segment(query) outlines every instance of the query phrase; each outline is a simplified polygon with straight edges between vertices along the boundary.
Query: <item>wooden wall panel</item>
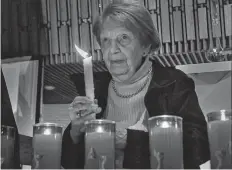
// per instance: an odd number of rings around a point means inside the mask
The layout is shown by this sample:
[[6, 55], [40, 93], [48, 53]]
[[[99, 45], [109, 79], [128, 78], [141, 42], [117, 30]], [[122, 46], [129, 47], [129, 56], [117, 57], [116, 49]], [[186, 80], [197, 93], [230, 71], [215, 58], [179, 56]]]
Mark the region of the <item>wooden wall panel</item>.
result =
[[90, 0], [91, 2], [91, 14], [92, 20], [93, 22], [100, 13], [99, 7], [99, 3], [98, 0]]
[[2, 1], [1, 2], [1, 18], [2, 16], [1, 24], [2, 28], [7, 30], [8, 28], [9, 30], [9, 19], [10, 11], [9, 11], [11, 3], [11, 0], [8, 1], [4, 0]]
[[39, 1], [41, 2], [41, 11], [42, 9], [41, 13], [42, 17], [42, 22], [43, 24], [47, 24], [48, 22], [48, 15], [47, 11], [48, 7], [47, 2], [48, 4], [47, 0], [43, 0]]
[[7, 58], [13, 57], [17, 57], [33, 55], [41, 55], [40, 44], [40, 38], [44, 38], [46, 45], [47, 39], [45, 39], [45, 35], [41, 36], [42, 22], [40, 22], [44, 20], [41, 19], [42, 14], [41, 7], [41, 2], [38, 0], [1, 0], [2, 16], [2, 59]]
[[12, 38], [11, 40], [10, 47], [14, 52], [15, 53], [20, 53], [19, 48], [20, 48], [19, 45], [19, 34], [18, 15], [17, 15], [19, 12], [18, 8], [19, 6], [19, 1], [17, 0], [12, 0], [11, 7], [12, 11], [10, 12], [12, 12], [11, 29], [11, 34], [12, 34], [11, 38]]
[[181, 41], [183, 41], [183, 34], [181, 18], [181, 12], [179, 11], [174, 11], [173, 13], [174, 29], [174, 38], [176, 42]]
[[21, 49], [22, 53], [28, 53], [29, 51], [29, 42], [28, 25], [28, 11], [27, 0], [21, 0], [21, 5], [19, 6], [19, 10], [21, 14], [21, 17], [19, 18], [20, 22], [19, 20], [20, 34], [20, 39]]
[[197, 0], [198, 2], [198, 4], [206, 3], [206, 0]]
[[157, 16], [157, 14], [153, 12], [151, 12], [151, 16], [156, 29], [158, 29]]
[[228, 4], [230, 5], [225, 5], [224, 8], [225, 24], [226, 32], [226, 36], [232, 36], [232, 22], [231, 18], [232, 12], [232, 4]]
[[74, 45], [74, 44], [79, 45], [80, 43], [78, 42], [80, 42], [79, 38], [80, 40], [79, 33], [79, 19], [78, 6], [77, 6], [78, 4], [76, 0], [70, 0], [71, 16], [71, 22], [72, 38], [73, 41], [71, 42], [73, 43], [72, 45], [73, 49], [72, 47], [73, 51], [71, 52], [76, 52]]
[[80, 2], [80, 3], [81, 17], [84, 18], [88, 18], [89, 17], [88, 10], [88, 1], [86, 0], [79, 0]]
[[49, 56], [49, 45], [48, 36], [48, 32], [47, 28], [41, 28], [40, 31], [39, 35], [40, 33], [40, 55], [45, 56]]
[[170, 28], [169, 13], [169, 7], [168, 0], [162, 0], [160, 1], [161, 7], [161, 16], [162, 22], [161, 20], [162, 26], [162, 33], [163, 43], [166, 43], [171, 41], [170, 34]]
[[1, 6], [1, 13], [2, 11], [1, 16], [2, 18], [1, 23], [2, 29], [1, 27], [2, 33], [1, 31], [2, 41], [2, 48], [1, 46], [2, 53], [5, 53], [9, 51], [9, 44], [10, 42], [9, 37], [10, 31], [9, 33], [10, 23], [9, 17], [10, 13], [9, 8], [10, 10], [10, 4], [11, 0], [7, 1], [5, 0], [0, 2], [2, 3]]
[[51, 31], [51, 39], [52, 43], [51, 45], [52, 49], [50, 50], [52, 50], [52, 54], [57, 54], [55, 55], [59, 54], [58, 36], [58, 32], [57, 25], [58, 27], [57, 19], [58, 21], [57, 16], [57, 0], [49, 0], [50, 14]]
[[101, 60], [99, 54], [100, 47], [97, 41], [95, 36], [94, 36], [92, 31], [93, 27], [93, 24], [96, 19], [100, 14], [99, 4], [98, 0], [89, 0], [91, 3], [91, 10], [90, 12], [92, 13], [90, 13], [92, 24], [90, 24], [91, 40], [92, 52], [93, 60]]
[[155, 10], [156, 8], [156, 0], [148, 0], [148, 9], [151, 10]]
[[180, 2], [180, 0], [173, 0], [173, 7], [177, 7], [181, 5]]
[[40, 19], [40, 16], [37, 14], [36, 9], [38, 4], [34, 2], [31, 7], [30, 10], [30, 15], [31, 13], [30, 18], [29, 27], [30, 33], [29, 31], [30, 37], [30, 49], [32, 53], [32, 54], [37, 55], [39, 55], [39, 36], [38, 31], [39, 33], [38, 23]]
[[199, 24], [198, 22], [199, 26], [199, 29], [200, 39], [206, 39], [208, 38], [207, 21], [206, 8], [199, 8], [198, 10], [198, 14]]
[[187, 35], [187, 39], [190, 40], [195, 40], [195, 24], [194, 17], [193, 4], [193, 0], [189, 0], [185, 1], [185, 9], [186, 19]]
[[67, 21], [68, 19], [68, 11], [67, 7], [68, 5], [67, 0], [59, 0], [59, 4], [60, 18], [61, 21]]
[[219, 4], [214, 3], [216, 2], [219, 3], [219, 1], [217, 0], [212, 0], [211, 3], [211, 13], [212, 23], [212, 27], [213, 37], [220, 37], [221, 35], [221, 28], [220, 15]]
[[[75, 44], [92, 54], [94, 60], [102, 60], [100, 47], [92, 33], [93, 23], [97, 16], [102, 14], [102, 10], [113, 0], [2, 0], [2, 56], [9, 56], [40, 55], [48, 57], [47, 64], [55, 64], [71, 62], [79, 62], [81, 59], [74, 46]], [[230, 47], [232, 43], [231, 18], [231, 10], [232, 0], [140, 0], [141, 4], [145, 6], [149, 11], [155, 26], [158, 29], [162, 45], [157, 55], [161, 56], [160, 60], [165, 64], [170, 65], [177, 63], [185, 64], [198, 59], [203, 63], [202, 53], [206, 52], [210, 46], [212, 49], [215, 45], [215, 37], [219, 37], [222, 43], [222, 47], [226, 49]], [[219, 16], [219, 25], [213, 24], [215, 13], [213, 2], [218, 5], [217, 11]], [[200, 55], [197, 57], [188, 55], [193, 55], [197, 53]], [[127, 0], [130, 1], [137, 1], [135, 0]]]
[[22, 0], [20, 1], [21, 3], [19, 7], [20, 12], [21, 16], [20, 18], [19, 16], [20, 24], [22, 27], [26, 27], [28, 24], [28, 15], [29, 17], [28, 13], [29, 15], [28, 10], [28, 0]]
[[84, 51], [91, 52], [89, 46], [90, 48], [90, 33], [89, 24], [85, 23], [82, 23], [81, 26], [81, 47]]

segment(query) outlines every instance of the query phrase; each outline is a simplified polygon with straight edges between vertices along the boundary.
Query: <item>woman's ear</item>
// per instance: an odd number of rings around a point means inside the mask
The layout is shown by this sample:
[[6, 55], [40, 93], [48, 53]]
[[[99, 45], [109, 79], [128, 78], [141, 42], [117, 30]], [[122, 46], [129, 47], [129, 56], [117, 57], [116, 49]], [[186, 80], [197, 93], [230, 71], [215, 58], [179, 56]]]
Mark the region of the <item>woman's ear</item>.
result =
[[143, 57], [144, 55], [144, 57], [148, 55], [150, 52], [151, 48], [151, 44], [146, 47], [144, 47]]

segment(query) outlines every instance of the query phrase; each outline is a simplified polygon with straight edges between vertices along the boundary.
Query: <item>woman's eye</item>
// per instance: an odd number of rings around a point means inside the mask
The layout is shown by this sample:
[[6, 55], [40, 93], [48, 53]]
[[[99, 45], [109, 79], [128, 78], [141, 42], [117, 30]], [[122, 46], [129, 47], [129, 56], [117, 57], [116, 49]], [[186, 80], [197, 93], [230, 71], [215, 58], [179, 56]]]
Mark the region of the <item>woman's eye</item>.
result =
[[104, 43], [108, 42], [108, 40], [109, 39], [105, 38], [101, 41]]
[[124, 34], [120, 36], [119, 39], [119, 43], [123, 46], [130, 44], [131, 40], [131, 39], [128, 35]]
[[127, 35], [123, 35], [122, 37], [123, 39], [127, 39], [129, 37]]
[[111, 41], [107, 38], [105, 38], [101, 40], [101, 45], [104, 47], [106, 47], [110, 42]]
[[128, 40], [129, 38], [129, 36], [127, 35], [122, 35], [121, 38], [123, 40]]

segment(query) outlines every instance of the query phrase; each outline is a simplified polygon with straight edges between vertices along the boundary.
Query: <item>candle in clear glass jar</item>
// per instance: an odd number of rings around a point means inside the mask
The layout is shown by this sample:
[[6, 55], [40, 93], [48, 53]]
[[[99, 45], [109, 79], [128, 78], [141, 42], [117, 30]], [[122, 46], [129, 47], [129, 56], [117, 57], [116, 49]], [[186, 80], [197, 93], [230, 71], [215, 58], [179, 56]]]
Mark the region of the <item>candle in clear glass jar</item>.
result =
[[154, 169], [183, 169], [183, 144], [182, 139], [183, 141], [182, 134], [182, 118], [176, 116], [162, 115], [164, 116], [159, 116], [153, 117], [148, 120], [149, 124], [149, 135], [150, 153], [151, 157], [150, 158], [151, 168]]
[[61, 157], [62, 137], [62, 126], [60, 126], [54, 123], [40, 123], [33, 126], [33, 152], [32, 169], [59, 169], [61, 166]]
[[100, 168], [101, 169], [111, 169], [115, 168], [115, 122], [106, 120], [93, 120], [86, 122], [85, 148], [85, 156], [86, 154], [85, 161], [85, 168], [90, 169]]
[[232, 130], [232, 115], [231, 111], [221, 110], [222, 111], [212, 112], [207, 114], [208, 126], [208, 132], [210, 147], [211, 159], [210, 164], [211, 162], [211, 169], [232, 169], [232, 140], [231, 136]]
[[14, 127], [6, 126], [2, 125], [1, 128], [1, 168], [4, 169], [11, 169], [15, 168], [14, 166], [15, 156], [14, 151], [15, 141], [16, 129]]

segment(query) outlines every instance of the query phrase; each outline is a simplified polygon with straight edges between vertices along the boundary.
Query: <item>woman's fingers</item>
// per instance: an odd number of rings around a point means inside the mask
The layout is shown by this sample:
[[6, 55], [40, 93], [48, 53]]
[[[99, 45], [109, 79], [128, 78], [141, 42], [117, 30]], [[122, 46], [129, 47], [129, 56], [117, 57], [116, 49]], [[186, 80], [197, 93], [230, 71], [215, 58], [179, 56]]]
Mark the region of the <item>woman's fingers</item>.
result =
[[87, 114], [85, 116], [81, 117], [79, 117], [79, 118], [72, 121], [72, 127], [77, 127], [77, 129], [82, 129], [84, 126], [85, 121], [91, 120], [95, 118], [94, 117], [95, 113], [91, 113]]
[[70, 105], [69, 109], [69, 113], [71, 120], [80, 119], [80, 117], [83, 117], [90, 114], [95, 113], [95, 114], [100, 113], [102, 109], [99, 106], [98, 108], [97, 99], [96, 99], [92, 102], [88, 97], [84, 96], [76, 96], [74, 100]]
[[101, 112], [103, 110], [99, 107], [95, 108], [97, 109], [81, 110], [78, 109], [74, 110], [76, 109], [71, 109], [69, 113], [70, 119], [73, 120], [77, 119], [81, 119], [85, 118], [85, 117], [93, 114], [97, 114]]
[[72, 111], [77, 113], [78, 112], [83, 111], [87, 110], [85, 111], [90, 111], [98, 113], [99, 112], [99, 108], [98, 105], [94, 104], [80, 104], [77, 106], [71, 107], [68, 109], [72, 110]]
[[98, 104], [98, 100], [96, 99], [94, 99], [94, 103], [97, 104]]
[[73, 101], [70, 105], [73, 106], [79, 103], [93, 103], [88, 97], [84, 96], [78, 96], [76, 97], [75, 97]]

